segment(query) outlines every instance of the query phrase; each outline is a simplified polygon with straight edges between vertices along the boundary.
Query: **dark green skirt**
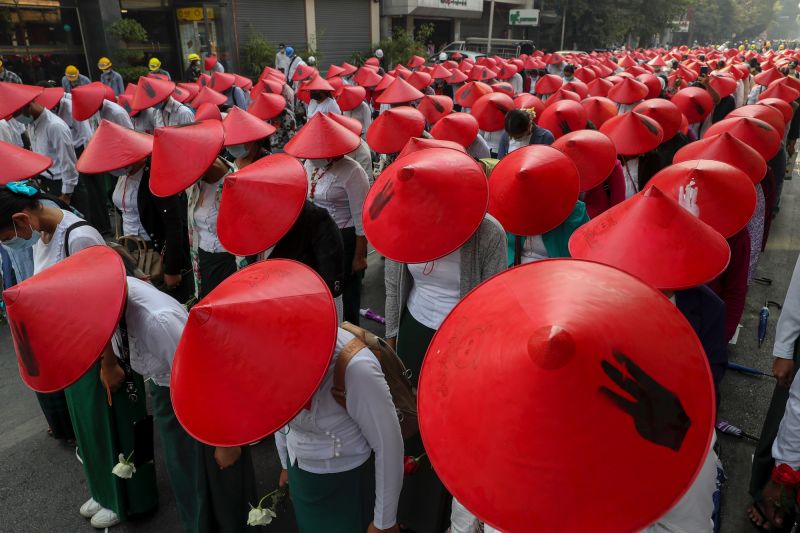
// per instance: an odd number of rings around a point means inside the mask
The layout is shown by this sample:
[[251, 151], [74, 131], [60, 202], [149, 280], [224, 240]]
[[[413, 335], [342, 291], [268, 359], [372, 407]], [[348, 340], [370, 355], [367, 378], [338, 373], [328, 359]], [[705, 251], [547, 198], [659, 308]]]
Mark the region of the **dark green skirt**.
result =
[[397, 352], [407, 369], [411, 371], [411, 380], [414, 387], [418, 386], [418, 379], [424, 357], [429, 346], [436, 331], [422, 324], [415, 319], [407, 309], [402, 314], [398, 332], [397, 345]]
[[355, 469], [340, 473], [330, 474], [316, 474], [307, 472], [295, 465], [290, 465], [288, 469], [290, 491], [299, 533], [358, 533], [365, 532], [372, 521], [374, 513], [374, 460], [370, 459]]
[[57, 439], [75, 439], [75, 436], [64, 391], [60, 391], [53, 393], [35, 393], [53, 436]]
[[105, 389], [100, 380], [100, 366], [99, 361], [76, 383], [65, 389], [65, 393], [91, 496], [102, 506], [115, 512], [124, 520], [129, 516], [148, 512], [157, 508], [158, 498], [154, 466], [152, 462], [137, 466], [132, 478], [125, 480], [112, 474], [113, 467], [117, 464], [119, 454], [129, 455], [134, 447], [134, 423], [146, 417], [145, 389], [143, 379], [137, 373], [135, 379], [139, 393], [138, 402], [132, 402], [122, 389], [112, 395], [112, 407], [108, 406]]

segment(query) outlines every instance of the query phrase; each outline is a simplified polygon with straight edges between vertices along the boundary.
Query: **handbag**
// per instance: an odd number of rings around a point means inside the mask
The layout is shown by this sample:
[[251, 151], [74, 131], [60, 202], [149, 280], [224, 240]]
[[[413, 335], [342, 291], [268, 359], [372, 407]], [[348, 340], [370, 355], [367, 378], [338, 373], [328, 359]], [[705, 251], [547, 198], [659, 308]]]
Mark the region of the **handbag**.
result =
[[156, 286], [160, 286], [163, 282], [164, 275], [163, 264], [163, 258], [157, 251], [147, 245], [147, 243], [143, 238], [136, 236], [121, 236], [118, 240], [119, 244], [129, 251], [135, 262], [138, 269], [145, 275], [146, 279]]

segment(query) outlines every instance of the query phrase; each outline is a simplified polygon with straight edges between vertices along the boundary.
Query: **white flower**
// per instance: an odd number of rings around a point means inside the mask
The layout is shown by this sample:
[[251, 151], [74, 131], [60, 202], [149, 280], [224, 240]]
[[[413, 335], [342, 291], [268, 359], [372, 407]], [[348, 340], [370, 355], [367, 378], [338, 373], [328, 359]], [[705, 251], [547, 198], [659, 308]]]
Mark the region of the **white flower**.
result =
[[119, 460], [118, 464], [114, 466], [111, 473], [123, 479], [130, 479], [136, 471], [136, 468], [130, 460], [125, 458], [124, 454], [119, 454]]
[[277, 515], [272, 509], [263, 509], [259, 507], [250, 509], [247, 524], [251, 526], [261, 526], [270, 524]]

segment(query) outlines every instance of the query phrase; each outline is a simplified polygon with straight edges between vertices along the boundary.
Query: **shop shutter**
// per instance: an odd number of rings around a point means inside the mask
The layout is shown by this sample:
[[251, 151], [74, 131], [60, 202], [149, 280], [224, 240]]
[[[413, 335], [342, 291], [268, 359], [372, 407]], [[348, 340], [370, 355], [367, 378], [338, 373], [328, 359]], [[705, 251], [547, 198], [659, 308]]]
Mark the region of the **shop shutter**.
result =
[[259, 35], [275, 45], [282, 42], [293, 47], [298, 51], [304, 48], [306, 43], [305, 8], [304, 2], [300, 1], [272, 0], [237, 0], [236, 5], [236, 21], [240, 47], [244, 46], [251, 35]]
[[322, 53], [321, 66], [325, 70], [329, 64], [340, 64], [345, 61], [350, 61], [354, 52], [368, 53], [371, 47], [370, 30], [370, 3], [374, 0], [316, 0], [315, 4], [316, 16], [316, 32], [317, 48]]

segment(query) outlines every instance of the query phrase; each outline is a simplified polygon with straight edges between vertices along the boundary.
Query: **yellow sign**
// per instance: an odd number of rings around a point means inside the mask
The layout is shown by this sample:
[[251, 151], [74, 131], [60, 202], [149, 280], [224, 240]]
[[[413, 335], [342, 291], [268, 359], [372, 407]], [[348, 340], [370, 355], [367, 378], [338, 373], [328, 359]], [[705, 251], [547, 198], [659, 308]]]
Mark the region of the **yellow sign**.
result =
[[[188, 22], [203, 21], [204, 19], [202, 7], [190, 7], [186, 8], [180, 8], [176, 9], [176, 13], [177, 17], [180, 22]], [[214, 20], [214, 8], [206, 8], [206, 15], [209, 20]]]

